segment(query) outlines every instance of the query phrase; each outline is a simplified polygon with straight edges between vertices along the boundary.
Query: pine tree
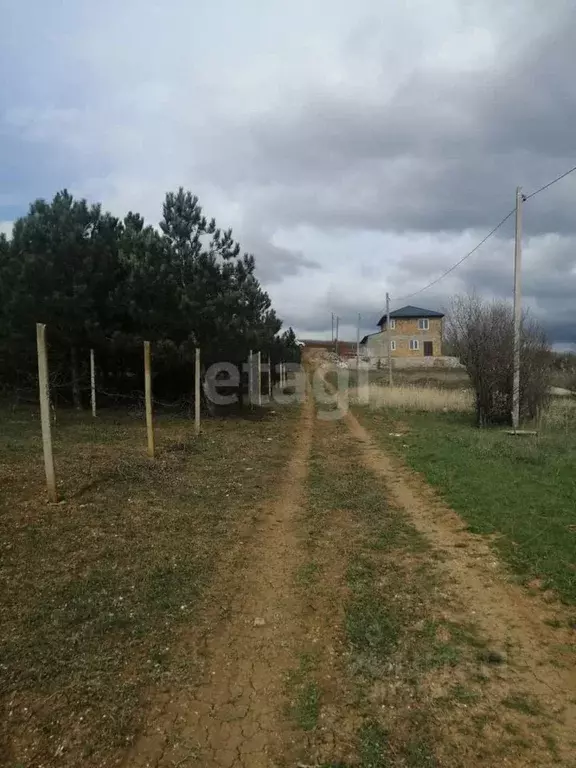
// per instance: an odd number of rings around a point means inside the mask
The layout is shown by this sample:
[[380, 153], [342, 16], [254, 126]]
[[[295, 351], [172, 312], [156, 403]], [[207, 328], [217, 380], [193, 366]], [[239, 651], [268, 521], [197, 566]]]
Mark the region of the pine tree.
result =
[[104, 335], [117, 322], [111, 298], [122, 275], [118, 258], [118, 238], [120, 227], [118, 220], [101, 210], [100, 205], [90, 205], [84, 200], [77, 201], [65, 190], [56, 194], [51, 204], [39, 199], [31, 205], [28, 215], [18, 220], [14, 226], [12, 242], [15, 287], [11, 302], [13, 321], [27, 340], [33, 337], [35, 321], [48, 324], [50, 331], [50, 344], [61, 351], [67, 347], [70, 367], [74, 405], [80, 408], [79, 355], [88, 348], [93, 338]]

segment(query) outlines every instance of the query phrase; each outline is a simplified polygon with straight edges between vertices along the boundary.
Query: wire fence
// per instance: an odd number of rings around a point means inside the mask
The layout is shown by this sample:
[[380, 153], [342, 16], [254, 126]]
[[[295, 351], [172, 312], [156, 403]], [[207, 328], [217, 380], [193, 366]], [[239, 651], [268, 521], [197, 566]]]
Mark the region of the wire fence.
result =
[[[51, 370], [46, 325], [37, 324], [38, 377], [35, 382], [28, 373], [21, 384], [1, 392], [4, 402], [14, 410], [22, 406], [40, 407], [39, 431], [42, 436], [44, 462], [49, 501], [58, 501], [58, 487], [52, 437], [72, 424], [90, 425], [90, 441], [94, 447], [102, 441], [102, 436], [115, 418], [121, 420], [123, 416], [142, 422], [142, 442], [141, 448], [135, 445], [135, 450], [141, 454], [145, 445], [151, 461], [156, 457], [155, 437], [158, 417], [169, 416], [181, 418], [190, 425], [190, 439], [197, 439], [201, 434], [201, 424], [206, 416], [227, 415], [248, 409], [253, 413], [255, 409], [263, 408], [274, 402], [274, 392], [283, 392], [290, 388], [290, 365], [283, 360], [273, 362], [271, 356], [251, 349], [247, 360], [204, 365], [201, 349], [196, 349], [193, 358], [184, 367], [184, 391], [171, 397], [162, 396], [162, 392], [170, 393], [171, 387], [166, 385], [167, 375], [159, 359], [158, 372], [154, 371], [154, 345], [144, 340], [139, 372], [133, 365], [123, 377], [110, 375], [93, 349], [71, 356], [74, 362], [70, 374], [63, 370], [61, 354], [55, 358], [55, 370]], [[160, 397], [155, 392], [156, 382], [161, 380]]]

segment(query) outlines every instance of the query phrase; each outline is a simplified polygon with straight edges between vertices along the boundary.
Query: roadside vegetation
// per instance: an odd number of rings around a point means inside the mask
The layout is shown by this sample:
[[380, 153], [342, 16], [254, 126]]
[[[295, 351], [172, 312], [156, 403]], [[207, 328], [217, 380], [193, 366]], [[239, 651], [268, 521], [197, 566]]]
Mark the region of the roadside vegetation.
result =
[[284, 408], [273, 416], [256, 412], [251, 420], [207, 420], [201, 438], [194, 438], [190, 419], [161, 417], [157, 421], [157, 458], [153, 463], [145, 456], [142, 419], [108, 411], [96, 420], [70, 412], [58, 412], [55, 451], [62, 503], [46, 505], [37, 412], [20, 408], [0, 412], [0, 533], [2, 590], [0, 656], [0, 752], [3, 766], [108, 765], [131, 744], [154, 691], [185, 685], [196, 676], [195, 661], [177, 650], [180, 628], [195, 626], [204, 593], [219, 564], [244, 526], [249, 532], [259, 505], [274, 492], [275, 479], [283, 469], [292, 445], [296, 409]]
[[[424, 387], [440, 389], [448, 389], [467, 390], [471, 388], [470, 380], [464, 368], [452, 368], [441, 366], [430, 366], [426, 367], [393, 368], [393, 382], [396, 387]], [[384, 363], [380, 368], [374, 368], [362, 372], [360, 376], [367, 377], [370, 385], [388, 386], [389, 376], [387, 367]], [[349, 375], [350, 387], [356, 387], [357, 377], [354, 363], [353, 362]]]
[[[503, 703], [500, 685], [505, 657], [463, 616], [462, 608], [448, 599], [435, 552], [413, 527], [405, 514], [387, 501], [385, 488], [365, 465], [344, 421], [319, 423], [310, 470], [306, 536], [311, 566], [299, 571], [299, 583], [313, 601], [327, 578], [322, 561], [322, 541], [332, 540], [332, 557], [339, 562], [339, 584], [332, 585], [332, 599], [342, 596], [339, 636], [334, 648], [339, 668], [337, 689], [311, 665], [298, 667], [297, 717], [301, 727], [306, 730], [310, 755], [303, 763], [331, 768], [432, 768], [436, 766], [492, 765], [511, 758], [514, 765], [544, 764], [540, 752], [532, 763], [533, 732], [548, 733], [545, 719], [536, 704], [514, 689]], [[334, 700], [346, 714], [344, 723], [333, 719]], [[334, 737], [326, 741], [326, 730], [334, 728]], [[334, 548], [343, 525], [346, 533]]]
[[378, 385], [370, 385], [369, 390], [369, 401], [373, 407], [384, 407], [426, 412], [448, 411], [469, 413], [473, 405], [473, 393], [468, 389], [443, 389], [426, 386], [418, 386], [414, 385], [385, 387]]
[[576, 604], [576, 529], [574, 525], [574, 511], [576, 504], [576, 400], [559, 398], [553, 401], [539, 423], [537, 435], [514, 436], [501, 429], [479, 429], [474, 426], [472, 412], [457, 413], [458, 407], [441, 413], [434, 407], [421, 407], [358, 409], [362, 421], [383, 444], [399, 453], [437, 489], [474, 533], [492, 535], [495, 546], [514, 571], [526, 581], [545, 589], [552, 589], [565, 601]]

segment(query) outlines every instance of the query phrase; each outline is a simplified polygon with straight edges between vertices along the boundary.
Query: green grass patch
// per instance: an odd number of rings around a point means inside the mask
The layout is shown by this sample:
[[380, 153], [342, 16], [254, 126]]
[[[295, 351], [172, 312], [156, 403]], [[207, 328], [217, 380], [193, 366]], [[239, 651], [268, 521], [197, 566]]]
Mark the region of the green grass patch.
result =
[[320, 566], [314, 562], [307, 562], [300, 566], [296, 575], [296, 580], [299, 585], [304, 586], [310, 586], [318, 581], [320, 570]]
[[459, 683], [451, 687], [449, 692], [448, 699], [452, 701], [464, 704], [469, 704], [474, 703], [480, 698], [478, 693]]
[[320, 712], [320, 691], [314, 677], [316, 662], [315, 655], [308, 653], [301, 653], [299, 659], [299, 667], [289, 673], [288, 680], [288, 695], [292, 702], [289, 708], [289, 714], [302, 731], [312, 731], [316, 728]]
[[538, 716], [543, 714], [542, 708], [538, 701], [526, 694], [520, 693], [514, 693], [509, 695], [502, 700], [502, 704], [508, 709], [512, 709], [528, 716]]
[[317, 725], [320, 709], [320, 696], [318, 687], [315, 682], [306, 682], [298, 694], [298, 698], [293, 710], [297, 724], [303, 731], [312, 731]]
[[447, 501], [465, 520], [471, 532], [481, 534], [498, 534], [495, 546], [513, 569], [526, 579], [540, 578], [544, 588], [554, 588], [565, 602], [576, 603], [576, 530], [572, 513], [576, 505], [576, 429], [566, 430], [551, 417], [539, 437], [514, 437], [498, 429], [479, 430], [472, 425], [471, 417], [452, 414], [416, 414], [404, 412], [399, 416], [409, 429], [400, 439], [390, 438], [392, 413], [362, 409], [360, 415], [363, 422], [382, 442], [403, 454], [411, 466], [423, 473], [427, 480], [441, 491]]
[[389, 741], [387, 732], [376, 722], [368, 722], [362, 728], [359, 733], [360, 751], [360, 759], [362, 768], [387, 768], [392, 765], [389, 756]]

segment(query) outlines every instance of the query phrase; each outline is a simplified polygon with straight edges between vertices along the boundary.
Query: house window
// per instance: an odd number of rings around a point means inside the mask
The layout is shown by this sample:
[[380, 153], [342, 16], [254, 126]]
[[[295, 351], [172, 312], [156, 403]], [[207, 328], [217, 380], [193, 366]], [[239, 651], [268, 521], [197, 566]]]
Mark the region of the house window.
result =
[[419, 330], [429, 331], [429, 319], [427, 318], [422, 318], [418, 320], [418, 326]]
[[390, 319], [390, 328], [391, 330], [395, 330], [396, 326], [395, 319]]
[[418, 351], [419, 349], [419, 340], [417, 339], [411, 339], [409, 343], [409, 346], [410, 350], [414, 351]]
[[390, 343], [391, 352], [392, 351], [396, 351], [396, 341], [392, 340]]

